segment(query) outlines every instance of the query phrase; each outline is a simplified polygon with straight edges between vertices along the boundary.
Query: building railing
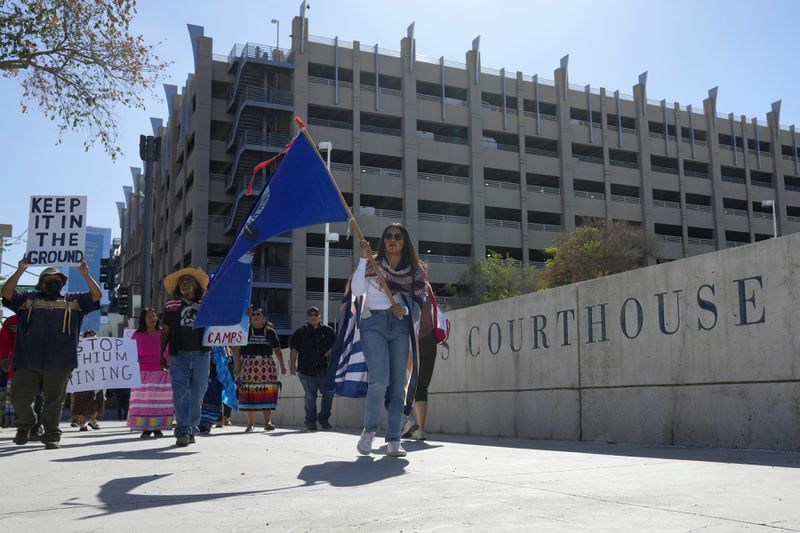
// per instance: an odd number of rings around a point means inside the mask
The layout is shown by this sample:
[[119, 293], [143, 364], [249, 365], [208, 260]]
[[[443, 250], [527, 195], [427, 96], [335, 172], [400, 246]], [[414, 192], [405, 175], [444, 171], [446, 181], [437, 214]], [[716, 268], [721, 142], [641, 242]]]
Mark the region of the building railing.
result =
[[419, 139], [425, 139], [454, 144], [465, 145], [469, 144], [467, 138], [447, 136], [431, 132], [416, 130], [416, 137]]
[[540, 148], [530, 147], [525, 147], [525, 153], [532, 155], [539, 155], [547, 157], [558, 157], [558, 151], [544, 149]]
[[527, 191], [531, 192], [543, 194], [560, 195], [560, 188], [556, 187], [541, 186], [535, 185], [531, 185], [527, 185]]
[[245, 44], [237, 44], [233, 46], [228, 56], [228, 63], [231, 64], [241, 59], [245, 58], [249, 60], [262, 61], [268, 61], [282, 63], [293, 63], [294, 59], [293, 53], [291, 49], [282, 49], [271, 46], [251, 43]]
[[610, 199], [614, 202], [626, 203], [633, 204], [640, 204], [641, 202], [640, 197], [634, 197], [623, 195], [614, 195], [612, 194]]
[[226, 182], [228, 178], [228, 174], [209, 173], [209, 181], [216, 181], [224, 183]]
[[670, 235], [656, 234], [656, 237], [660, 240], [667, 242], [676, 243], [682, 243], [682, 236]]
[[450, 215], [420, 212], [417, 219], [421, 220], [445, 223], [466, 224], [471, 224], [471, 217], [467, 216]]
[[684, 173], [686, 176], [699, 177], [697, 178], [709, 179], [709, 175], [708, 172], [704, 172], [692, 170], [685, 170]]
[[655, 172], [657, 172], [677, 175], [679, 173], [677, 169], [675, 168], [659, 166], [660, 165], [651, 165], [651, 170]]
[[208, 219], [209, 224], [226, 224], [228, 219], [228, 217], [224, 215], [210, 215], [209, 214]]
[[601, 157], [592, 156], [581, 154], [572, 154], [572, 158], [580, 161], [599, 164], [603, 164], [603, 158]]
[[562, 228], [560, 224], [549, 224], [532, 222], [528, 222], [527, 226], [529, 230], [539, 231], [554, 232], [560, 232]]
[[361, 166], [361, 172], [367, 174], [379, 175], [383, 176], [394, 177], [402, 177], [402, 171], [400, 170], [387, 168], [367, 166]]
[[278, 148], [282, 149], [291, 140], [292, 136], [286, 133], [278, 133], [264, 132], [253, 130], [244, 130], [239, 134], [238, 139], [239, 148], [245, 145], [253, 145]]
[[[306, 299], [309, 300], [320, 301], [324, 301], [324, 291], [306, 291]], [[338, 292], [330, 292], [328, 293], [329, 301], [341, 301], [344, 297], [344, 293]]]
[[384, 209], [371, 207], [372, 206], [361, 206], [361, 214], [364, 215], [386, 218], [398, 219], [402, 219], [403, 215], [403, 211], [399, 210]]
[[[269, 103], [291, 107], [294, 105], [294, 95], [291, 91], [287, 91], [250, 86], [246, 86], [239, 96], [239, 104], [241, 105], [245, 100], [265, 103]], [[231, 95], [231, 99], [228, 101], [228, 105], [232, 104], [235, 95]]]
[[[381, 93], [384, 94], [396, 96], [402, 96], [402, 92], [401, 90], [383, 87], [381, 87], [380, 90]], [[363, 82], [360, 86], [361, 90], [374, 93], [376, 91], [376, 87], [373, 85], [363, 84]]]
[[[577, 126], [586, 127], [589, 125], [589, 121], [577, 119], [570, 119], [570, 123]], [[591, 127], [598, 129], [602, 129], [602, 124], [598, 122], [591, 122]]]
[[442, 296], [437, 298], [437, 304], [445, 306], [449, 308], [460, 308], [470, 306], [472, 303], [472, 299], [467, 297]]
[[418, 172], [418, 179], [421, 180], [435, 181], [444, 183], [465, 184], [470, 184], [470, 178], [468, 177], [439, 174], [424, 172]]
[[729, 248], [733, 248], [743, 246], [751, 243], [745, 242], [728, 240], [727, 242], [726, 240], [726, 247]]
[[772, 188], [773, 186], [771, 182], [767, 182], [755, 180], [751, 180], [751, 185], [753, 186], [765, 188]]
[[542, 269], [546, 268], [546, 262], [544, 261], [536, 261], [530, 260], [532, 261], [528, 261], [528, 265], [533, 267], [537, 269]]
[[520, 187], [519, 183], [507, 182], [508, 181], [488, 180], [484, 180], [484, 186], [488, 188], [496, 188], [508, 190], [520, 190]]
[[[541, 119], [557, 122], [558, 120], [557, 116], [539, 112], [541, 113], [538, 114]], [[533, 111], [523, 111], [524, 116], [532, 118], [536, 118], [537, 113]]]
[[352, 130], [353, 126], [352, 123], [341, 121], [325, 119], [313, 117], [309, 117], [307, 120], [308, 124], [326, 127]]
[[[727, 144], [719, 144], [719, 148], [722, 149], [732, 151], [734, 150], [733, 147]], [[740, 153], [743, 153], [743, 149], [737, 146], [736, 151]]]
[[[352, 249], [348, 249], [340, 248], [329, 247], [329, 257], [352, 257]], [[306, 251], [307, 255], [312, 256], [324, 256], [324, 247], [313, 247], [307, 246]]]
[[585, 191], [577, 190], [573, 190], [574, 197], [577, 197], [598, 200], [602, 200], [606, 198], [604, 193]]
[[800, 186], [791, 185], [785, 184], [784, 188], [786, 189], [784, 190], [791, 191], [800, 192]]
[[765, 212], [755, 211], [754, 210], [753, 215], [754, 218], [769, 219], [771, 220], [773, 216], [771, 212]]
[[[312, 76], [308, 76], [308, 82], [319, 84], [331, 86], [336, 86], [337, 84], [336, 80], [322, 77]], [[341, 88], [352, 88], [352, 83], [350, 82], [339, 80], [337, 85]]]
[[721, 175], [721, 180], [726, 182], [740, 184], [745, 184], [745, 178], [737, 177], [733, 176]]
[[[492, 111], [502, 113], [504, 110], [502, 106], [498, 106], [490, 104], [487, 102], [482, 102], [482, 108]], [[506, 106], [505, 110], [507, 114], [517, 115], [517, 109]]]
[[[632, 128], [622, 127], [621, 129], [623, 133], [626, 133], [630, 134], [635, 135], [639, 134], [637, 130]], [[608, 124], [606, 128], [610, 131], [615, 131], [613, 132], [619, 131], [620, 128], [613, 124]]]
[[330, 167], [331, 170], [333, 171], [352, 172], [352, 165], [350, 164], [345, 163], [331, 162]]
[[701, 238], [691, 237], [687, 237], [687, 244], [693, 244], [707, 246], [712, 246], [715, 244], [713, 239]]
[[638, 169], [638, 163], [634, 162], [620, 160], [610, 159], [609, 161], [609, 165], [613, 166], [629, 168], [634, 169]]
[[800, 216], [788, 215], [787, 215], [786, 219], [789, 221], [794, 222], [800, 222]]
[[750, 154], [756, 155], [757, 153], [761, 155], [761, 156], [770, 157], [772, 156], [771, 152], [767, 151], [760, 150], [758, 151], [754, 149], [747, 149]]
[[668, 208], [679, 209], [680, 207], [680, 202], [659, 200], [654, 199], [652, 202], [653, 205], [656, 206]]
[[459, 256], [435, 254], [419, 254], [420, 258], [429, 263], [459, 264], [469, 264], [472, 262], [472, 258], [468, 256]]
[[747, 212], [746, 210], [731, 208], [724, 208], [723, 211], [724, 214], [732, 215], [737, 216], [747, 216]]
[[687, 203], [686, 205], [686, 209], [688, 210], [692, 210], [706, 212], [711, 212], [712, 210], [711, 206], [707, 205], [697, 204]]
[[252, 278], [254, 283], [292, 283], [292, 273], [290, 268], [257, 266], [252, 266]]
[[487, 227], [493, 227], [511, 229], [520, 229], [522, 224], [518, 221], [486, 218], [485, 221]]
[[402, 133], [400, 129], [383, 127], [368, 125], [362, 123], [361, 127], [361, 131], [394, 136], [401, 136]]

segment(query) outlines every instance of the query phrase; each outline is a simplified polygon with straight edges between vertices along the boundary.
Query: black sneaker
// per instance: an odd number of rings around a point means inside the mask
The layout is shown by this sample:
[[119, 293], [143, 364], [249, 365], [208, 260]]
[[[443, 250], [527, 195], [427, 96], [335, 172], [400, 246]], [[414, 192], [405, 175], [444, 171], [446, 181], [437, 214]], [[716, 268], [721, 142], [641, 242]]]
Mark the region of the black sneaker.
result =
[[308, 431], [314, 432], [318, 430], [316, 423], [309, 423], [311, 424], [306, 424], [305, 426]]
[[194, 435], [190, 435], [189, 438], [189, 443], [191, 444], [195, 444], [196, 442], [195, 437]]
[[187, 434], [179, 435], [176, 439], [176, 446], [181, 447], [185, 447], [189, 445], [191, 441], [191, 439], [190, 441], [191, 436]]
[[141, 439], [146, 439], [151, 438], [151, 431], [143, 431], [140, 436]]
[[163, 436], [163, 432], [159, 430], [155, 431], [153, 433], [154, 438], [155, 437], [161, 437]]
[[60, 447], [60, 442], [58, 441], [49, 441], [44, 443], [44, 446], [46, 450], [57, 449], [61, 448]]
[[320, 424], [321, 429], [326, 430], [331, 429], [332, 427], [332, 425], [327, 421], [321, 421]]
[[19, 445], [23, 445], [27, 443], [29, 439], [29, 429], [25, 428], [21, 428], [16, 430], [17, 431], [15, 436], [13, 440], [14, 444]]

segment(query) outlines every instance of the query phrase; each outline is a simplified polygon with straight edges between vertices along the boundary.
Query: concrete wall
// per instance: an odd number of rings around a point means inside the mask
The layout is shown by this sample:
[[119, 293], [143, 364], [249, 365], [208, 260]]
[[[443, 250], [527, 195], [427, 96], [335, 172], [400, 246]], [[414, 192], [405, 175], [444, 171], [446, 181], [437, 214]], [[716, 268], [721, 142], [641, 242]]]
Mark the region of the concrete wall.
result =
[[[800, 449], [800, 343], [794, 322], [800, 302], [797, 267], [800, 263], [800, 235], [792, 235], [738, 248], [698, 256], [591, 281], [455, 311], [448, 315], [453, 324], [449, 350], [440, 347], [430, 395], [429, 431], [462, 434], [727, 447], [782, 449]], [[287, 387], [276, 419], [283, 423], [302, 423], [302, 402], [298, 387]], [[362, 403], [337, 398], [336, 425], [359, 426]]]

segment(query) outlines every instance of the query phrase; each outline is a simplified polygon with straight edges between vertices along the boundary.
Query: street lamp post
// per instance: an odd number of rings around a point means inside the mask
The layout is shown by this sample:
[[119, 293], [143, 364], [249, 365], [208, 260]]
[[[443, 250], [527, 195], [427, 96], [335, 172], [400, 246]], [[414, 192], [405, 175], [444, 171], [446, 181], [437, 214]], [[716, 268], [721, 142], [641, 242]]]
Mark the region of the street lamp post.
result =
[[[323, 324], [328, 324], [329, 283], [329, 244], [331, 236], [330, 231], [330, 223], [325, 223], [324, 248], [324, 267], [323, 290]], [[319, 150], [326, 150], [326, 165], [330, 173], [330, 161], [333, 144], [329, 141], [324, 141], [319, 143]]]
[[277, 28], [276, 29], [276, 49], [279, 49], [279, 32], [280, 24], [278, 19], [273, 19], [272, 18], [271, 23], [276, 24]]
[[777, 238], [778, 235], [777, 230], [776, 216], [775, 207], [775, 200], [765, 200], [761, 202], [762, 207], [771, 207], [773, 226], [773, 238]]

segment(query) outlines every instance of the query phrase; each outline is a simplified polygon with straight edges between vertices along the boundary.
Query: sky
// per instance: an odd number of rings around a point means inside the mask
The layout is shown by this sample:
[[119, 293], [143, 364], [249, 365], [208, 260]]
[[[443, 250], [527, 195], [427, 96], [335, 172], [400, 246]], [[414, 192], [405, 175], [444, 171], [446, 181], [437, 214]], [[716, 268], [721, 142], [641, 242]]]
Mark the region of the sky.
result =
[[[648, 70], [647, 98], [701, 107], [710, 87], [719, 86], [717, 111], [764, 120], [773, 101], [782, 99], [781, 124], [800, 124], [800, 94], [798, 90], [796, 24], [800, 17], [800, 2], [789, 0], [616, 0], [522, 0], [515, 2], [488, 2], [481, 0], [310, 0], [309, 34], [399, 50], [408, 25], [415, 21], [417, 54], [463, 62], [474, 38], [480, 34], [482, 66], [552, 79], [561, 57], [569, 53], [569, 82], [630, 94], [639, 74]], [[88, 225], [111, 228], [113, 237], [120, 236], [116, 202], [123, 201], [122, 185], [132, 185], [130, 167], [142, 167], [138, 157], [138, 135], [152, 133], [149, 117], [164, 117], [167, 112], [162, 90], [147, 99], [146, 110], [118, 108], [119, 142], [125, 154], [114, 163], [99, 145], [84, 152], [85, 133], [65, 132], [59, 145], [57, 128], [34, 108], [24, 115], [20, 109], [21, 90], [17, 81], [0, 77], [0, 159], [0, 224], [12, 224], [15, 237], [26, 230], [30, 195], [88, 195]], [[172, 63], [162, 81], [182, 87], [194, 64], [186, 24], [204, 25], [205, 35], [213, 38], [215, 54], [227, 54], [235, 43], [275, 44], [277, 27], [270, 19], [280, 20], [280, 45], [287, 48], [292, 18], [298, 15], [300, 0], [225, 1], [211, 0], [139, 0], [132, 30], [154, 45], [158, 54]], [[0, 274], [10, 274], [25, 251], [24, 241], [4, 252]], [[21, 283], [35, 281], [32, 276], [24, 276]]]

